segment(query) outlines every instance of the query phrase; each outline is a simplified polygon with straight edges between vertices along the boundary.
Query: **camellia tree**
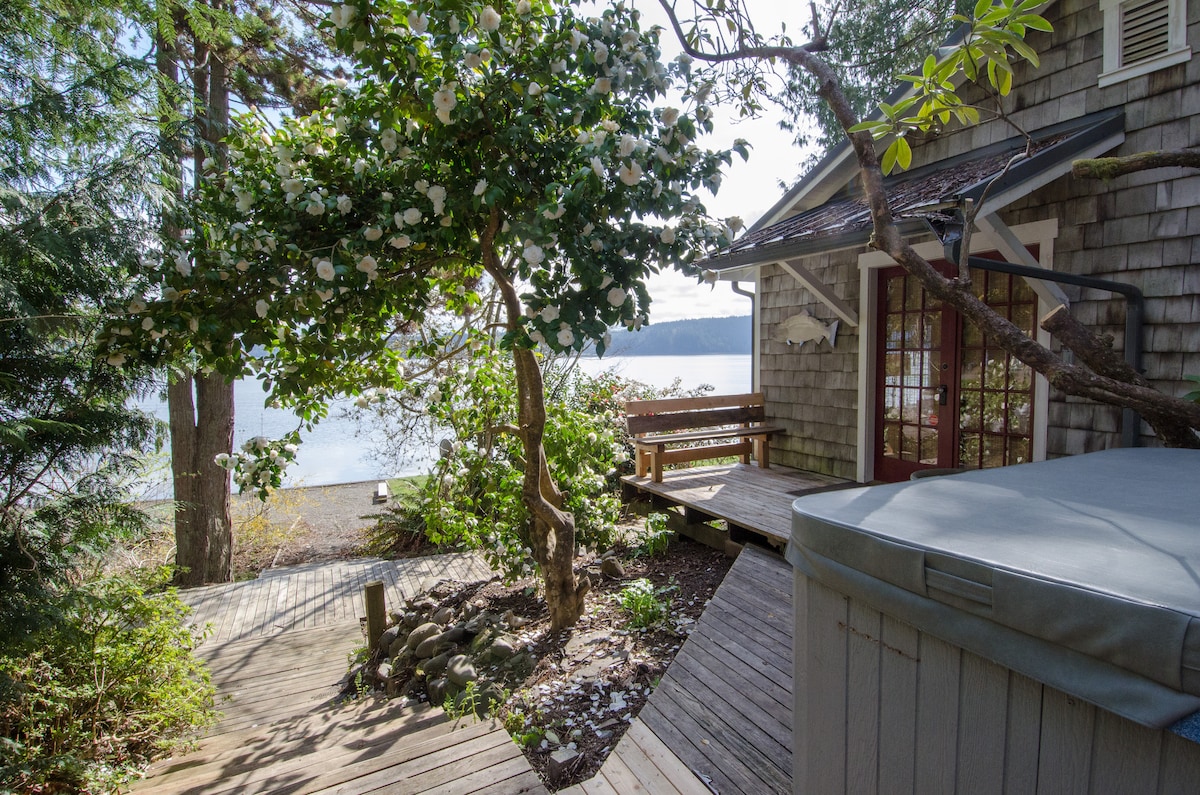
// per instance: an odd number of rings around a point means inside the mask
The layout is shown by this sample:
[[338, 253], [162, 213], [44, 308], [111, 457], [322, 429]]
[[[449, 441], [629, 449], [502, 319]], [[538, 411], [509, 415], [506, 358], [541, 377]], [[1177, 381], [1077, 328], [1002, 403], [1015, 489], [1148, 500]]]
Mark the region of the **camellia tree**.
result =
[[[712, 127], [702, 102], [680, 109], [660, 106], [676, 68], [660, 61], [657, 30], [641, 30], [637, 12], [619, 4], [589, 19], [569, 3], [528, 0], [490, 5], [444, 1], [361, 0], [332, 7], [337, 44], [359, 65], [351, 83], [330, 86], [317, 112], [274, 128], [262, 118], [243, 117], [229, 143], [229, 171], [205, 181], [208, 216], [194, 237], [170, 254], [161, 296], [111, 335], [114, 351], [165, 354], [185, 340], [229, 378], [254, 369], [279, 401], [310, 422], [319, 420], [333, 395], [404, 387], [404, 350], [390, 342], [434, 311], [473, 312], [485, 279], [498, 290], [504, 307], [503, 346], [510, 354], [516, 382], [516, 424], [524, 455], [521, 497], [532, 518], [522, 540], [540, 570], [553, 627], [568, 627], [581, 615], [589, 581], [574, 574], [575, 528], [543, 446], [547, 420], [536, 346], [575, 351], [592, 341], [602, 353], [610, 326], [645, 323], [650, 302], [643, 280], [661, 266], [684, 267], [705, 250], [728, 241], [728, 228], [708, 220], [695, 190], [716, 189], [732, 152], [701, 150], [695, 138]], [[262, 442], [260, 459], [286, 464], [283, 446]], [[269, 485], [277, 469], [257, 465], [254, 486]]]

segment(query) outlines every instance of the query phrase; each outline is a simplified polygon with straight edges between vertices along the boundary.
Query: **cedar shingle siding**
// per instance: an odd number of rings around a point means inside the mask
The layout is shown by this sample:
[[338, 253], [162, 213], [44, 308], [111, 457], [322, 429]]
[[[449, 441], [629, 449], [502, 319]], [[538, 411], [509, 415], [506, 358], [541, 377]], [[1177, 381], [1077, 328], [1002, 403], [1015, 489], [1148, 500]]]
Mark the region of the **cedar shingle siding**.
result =
[[[1200, 175], [1172, 168], [1126, 176], [1107, 183], [1062, 177], [1007, 207], [999, 215], [1009, 227], [1056, 218], [1059, 232], [1054, 243], [1054, 270], [1133, 283], [1146, 293], [1144, 370], [1158, 388], [1176, 395], [1189, 391], [1181, 376], [1200, 373]], [[1200, 58], [1100, 89], [1096, 83], [1102, 68], [1102, 14], [1096, 0], [1059, 0], [1045, 11], [1056, 32], [1032, 35], [1029, 42], [1041, 53], [1041, 69], [1018, 66], [1012, 95], [1004, 101], [1017, 124], [1032, 131], [1103, 109], [1124, 107], [1126, 141], [1114, 154], [1200, 146]], [[860, 330], [841, 323], [834, 353], [823, 341], [817, 354], [809, 342], [801, 352], [772, 338], [776, 324], [804, 309], [825, 323], [835, 316], [777, 265], [761, 268], [761, 382], [768, 404], [768, 415], [789, 427], [789, 435], [780, 442], [777, 459], [780, 464], [851, 478], [855, 476], [857, 369], [874, 363], [858, 361], [858, 333], [873, 329], [873, 318], [860, 318]], [[1119, 446], [1120, 411], [1050, 392], [1046, 453], [1051, 458]], [[1123, 349], [1125, 303], [1105, 292], [1064, 286], [1074, 317], [1112, 337], [1117, 350]], [[997, 121], [943, 136], [915, 146], [914, 168], [1011, 138], [1012, 129]], [[858, 249], [805, 258], [804, 264], [851, 306], [859, 307]], [[1200, 51], [1200, 1], [1188, 1], [1188, 43]], [[1153, 444], [1143, 423], [1143, 443]]]

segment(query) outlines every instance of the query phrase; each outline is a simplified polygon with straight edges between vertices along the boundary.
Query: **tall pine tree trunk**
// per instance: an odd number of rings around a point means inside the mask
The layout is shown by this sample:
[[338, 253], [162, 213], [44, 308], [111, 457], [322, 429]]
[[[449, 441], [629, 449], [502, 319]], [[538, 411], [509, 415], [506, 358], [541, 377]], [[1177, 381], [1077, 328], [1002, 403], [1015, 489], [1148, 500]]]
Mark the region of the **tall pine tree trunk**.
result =
[[[228, 471], [214, 463], [216, 454], [231, 452], [234, 420], [233, 385], [218, 375], [197, 376], [187, 371], [175, 374], [167, 389], [175, 502], [177, 583], [188, 586], [232, 580], [232, 525], [230, 509], [230, 477]], [[194, 41], [191, 74], [194, 118], [193, 154], [195, 179], [203, 179], [202, 161], [211, 154], [224, 163], [222, 139], [228, 127], [229, 101], [225, 64], [202, 42]], [[160, 13], [157, 41], [157, 66], [162, 81], [163, 109], [160, 117], [169, 178], [178, 186], [175, 199], [182, 202], [182, 154], [169, 132], [176, 118], [180, 89], [178, 35], [172, 12]], [[171, 241], [180, 239], [179, 227], [169, 220], [164, 223], [164, 237]]]

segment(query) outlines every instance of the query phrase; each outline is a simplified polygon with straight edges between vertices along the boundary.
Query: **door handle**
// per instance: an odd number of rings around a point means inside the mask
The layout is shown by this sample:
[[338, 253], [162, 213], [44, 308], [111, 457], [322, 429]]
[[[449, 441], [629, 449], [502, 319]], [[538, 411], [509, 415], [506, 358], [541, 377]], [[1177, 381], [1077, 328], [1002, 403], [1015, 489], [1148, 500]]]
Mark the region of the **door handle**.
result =
[[939, 406], [944, 406], [948, 405], [948, 385], [942, 384], [937, 389], [937, 398]]

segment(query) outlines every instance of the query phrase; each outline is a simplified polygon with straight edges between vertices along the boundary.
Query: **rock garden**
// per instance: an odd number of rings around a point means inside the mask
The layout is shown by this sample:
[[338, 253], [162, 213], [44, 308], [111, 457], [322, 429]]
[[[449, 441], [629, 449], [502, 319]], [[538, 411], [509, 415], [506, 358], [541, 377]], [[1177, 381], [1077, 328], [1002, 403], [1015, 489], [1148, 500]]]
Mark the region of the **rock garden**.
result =
[[592, 777], [661, 678], [732, 562], [722, 553], [682, 537], [665, 545], [619, 546], [600, 555], [582, 555], [577, 563], [593, 580], [586, 613], [570, 631], [550, 633], [548, 615], [537, 593], [537, 581], [463, 583], [451, 581], [428, 582], [424, 591], [398, 606], [391, 606], [390, 624], [351, 680], [355, 690], [439, 705], [458, 720], [499, 718], [552, 790]]

